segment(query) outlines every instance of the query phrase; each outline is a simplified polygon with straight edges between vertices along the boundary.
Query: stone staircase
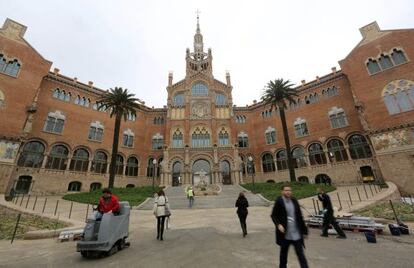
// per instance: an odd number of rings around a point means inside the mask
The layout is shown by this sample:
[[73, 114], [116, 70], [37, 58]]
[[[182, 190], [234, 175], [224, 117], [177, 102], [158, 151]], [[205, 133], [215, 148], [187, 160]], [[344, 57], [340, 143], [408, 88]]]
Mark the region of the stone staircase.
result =
[[[238, 185], [221, 185], [222, 191], [218, 195], [214, 196], [195, 196], [195, 201], [193, 205], [193, 209], [223, 208], [231, 208], [235, 207], [235, 203], [240, 192], [245, 190]], [[188, 209], [188, 200], [185, 193], [185, 186], [179, 186], [177, 187], [168, 187], [165, 191], [168, 198], [171, 209]], [[269, 206], [269, 203], [264, 200], [258, 196], [249, 192], [245, 192], [246, 197], [248, 200], [250, 206]], [[150, 210], [153, 208], [154, 200], [153, 198], [148, 200], [137, 209], [144, 210]]]

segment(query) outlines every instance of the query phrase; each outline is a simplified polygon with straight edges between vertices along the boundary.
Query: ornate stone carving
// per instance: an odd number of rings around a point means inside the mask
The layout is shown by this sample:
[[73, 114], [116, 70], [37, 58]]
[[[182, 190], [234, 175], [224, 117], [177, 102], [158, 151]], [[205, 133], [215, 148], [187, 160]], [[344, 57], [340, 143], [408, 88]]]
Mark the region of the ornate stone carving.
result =
[[200, 102], [195, 102], [191, 104], [191, 119], [207, 119], [211, 117], [211, 112], [210, 105], [208, 102], [204, 102], [198, 101]]

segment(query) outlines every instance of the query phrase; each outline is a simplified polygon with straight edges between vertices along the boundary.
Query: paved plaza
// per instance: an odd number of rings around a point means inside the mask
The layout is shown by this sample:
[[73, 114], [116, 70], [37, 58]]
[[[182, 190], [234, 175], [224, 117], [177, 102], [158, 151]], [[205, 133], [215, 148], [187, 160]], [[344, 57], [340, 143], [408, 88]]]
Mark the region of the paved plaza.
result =
[[[174, 210], [164, 241], [156, 241], [155, 220], [150, 210], [134, 210], [131, 215], [130, 236], [131, 247], [112, 256], [103, 259], [85, 260], [76, 251], [74, 242], [58, 242], [54, 239], [34, 240], [17, 240], [11, 246], [9, 241], [0, 241], [0, 267], [162, 267], [276, 267], [278, 263], [277, 258], [279, 249], [274, 242], [274, 228], [270, 219], [271, 207], [251, 207], [248, 219], [248, 236], [243, 239], [234, 208], [208, 209], [186, 209]], [[368, 244], [362, 233], [348, 233], [349, 240], [339, 240], [332, 236], [326, 239], [319, 237], [319, 230], [311, 228], [309, 237], [306, 241], [306, 254], [311, 267], [412, 267], [414, 247], [414, 236], [393, 237], [388, 234], [379, 236], [377, 244]], [[291, 247], [289, 261], [290, 267], [298, 267], [294, 251]]]

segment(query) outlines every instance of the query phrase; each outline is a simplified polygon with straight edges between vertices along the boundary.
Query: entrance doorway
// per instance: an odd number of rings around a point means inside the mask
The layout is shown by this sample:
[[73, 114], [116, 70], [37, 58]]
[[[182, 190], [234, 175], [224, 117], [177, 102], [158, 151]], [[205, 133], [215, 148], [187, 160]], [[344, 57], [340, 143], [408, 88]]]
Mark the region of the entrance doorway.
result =
[[369, 166], [361, 166], [360, 169], [362, 180], [365, 183], [373, 182], [375, 181], [375, 177], [372, 168]]
[[222, 183], [225, 184], [232, 184], [231, 177], [231, 172], [230, 165], [228, 161], [225, 160], [220, 163], [220, 167], [222, 178]]
[[181, 179], [182, 180], [181, 176], [182, 170], [182, 164], [178, 161], [173, 164], [172, 185], [173, 186], [178, 186], [182, 183]]
[[16, 185], [15, 190], [18, 193], [26, 194], [29, 192], [32, 181], [32, 177], [30, 176], [20, 176], [18, 180]]
[[316, 184], [320, 184], [331, 185], [332, 181], [331, 183], [331, 178], [326, 174], [318, 174], [315, 178], [315, 182]]
[[211, 178], [211, 170], [210, 163], [207, 161], [203, 159], [198, 159], [200, 160], [195, 161], [192, 168], [192, 181], [193, 185], [196, 185], [200, 183], [210, 184], [212, 183]]

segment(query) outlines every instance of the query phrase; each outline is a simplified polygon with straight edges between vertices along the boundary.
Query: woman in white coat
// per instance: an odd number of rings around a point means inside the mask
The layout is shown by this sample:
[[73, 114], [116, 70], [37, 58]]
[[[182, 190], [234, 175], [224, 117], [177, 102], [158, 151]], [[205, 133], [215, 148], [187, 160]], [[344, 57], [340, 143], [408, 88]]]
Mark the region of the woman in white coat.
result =
[[168, 199], [165, 195], [164, 191], [160, 190], [158, 193], [158, 198], [157, 196], [154, 203], [153, 212], [154, 214], [157, 219], [157, 239], [159, 240], [163, 240], [163, 236], [165, 219], [168, 216], [170, 216], [170, 211], [169, 206]]

